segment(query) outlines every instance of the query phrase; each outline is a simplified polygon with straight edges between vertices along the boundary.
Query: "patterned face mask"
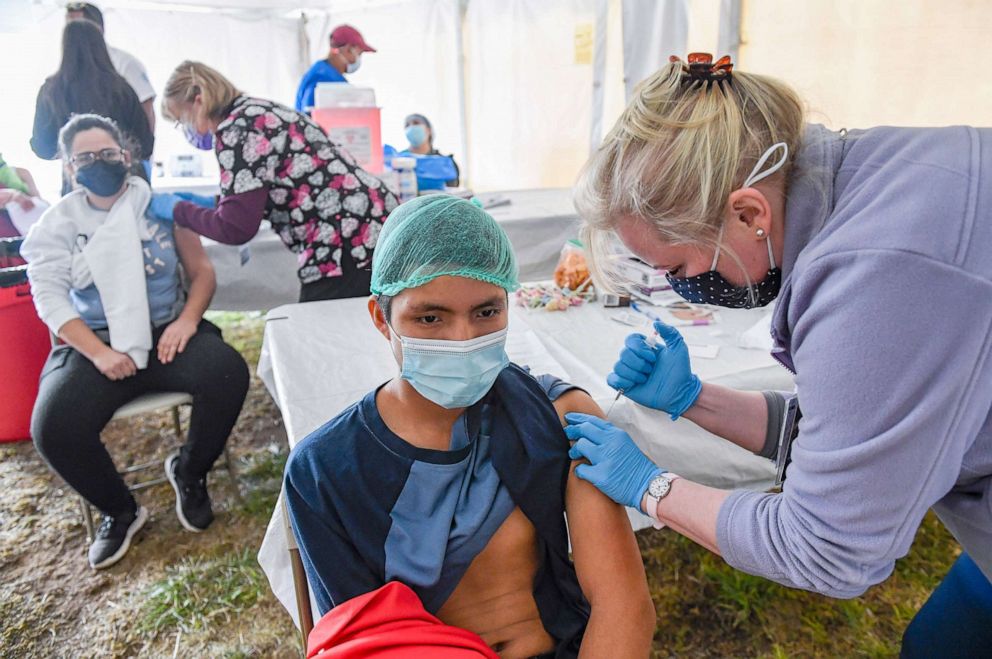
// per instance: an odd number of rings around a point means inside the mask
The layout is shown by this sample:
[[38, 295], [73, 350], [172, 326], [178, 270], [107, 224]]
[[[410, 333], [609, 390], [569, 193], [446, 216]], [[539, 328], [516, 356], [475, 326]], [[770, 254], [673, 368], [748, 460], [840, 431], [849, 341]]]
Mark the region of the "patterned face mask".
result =
[[[739, 286], [731, 283], [716, 269], [720, 253], [720, 247], [724, 229], [722, 225], [717, 242], [716, 252], [709, 271], [691, 277], [679, 278], [667, 274], [667, 278], [674, 291], [689, 302], [714, 305], [731, 308], [751, 308], [765, 306], [777, 297], [781, 284], [781, 270], [776, 266], [769, 234], [766, 239], [769, 261], [769, 268], [764, 278], [752, 284]], [[784, 143], [780, 142], [767, 149], [744, 182], [741, 189], [749, 187], [780, 169], [788, 161], [788, 146]], [[779, 149], [784, 153], [777, 162], [766, 170], [761, 171], [765, 164]]]
[[781, 269], [776, 267], [769, 237], [766, 242], [768, 249], [770, 267], [763, 279], [755, 284], [738, 286], [729, 282], [715, 269], [719, 255], [719, 246], [710, 270], [692, 277], [678, 278], [668, 275], [667, 278], [673, 290], [689, 302], [714, 305], [731, 308], [751, 308], [765, 306], [774, 300], [778, 294], [781, 283]]

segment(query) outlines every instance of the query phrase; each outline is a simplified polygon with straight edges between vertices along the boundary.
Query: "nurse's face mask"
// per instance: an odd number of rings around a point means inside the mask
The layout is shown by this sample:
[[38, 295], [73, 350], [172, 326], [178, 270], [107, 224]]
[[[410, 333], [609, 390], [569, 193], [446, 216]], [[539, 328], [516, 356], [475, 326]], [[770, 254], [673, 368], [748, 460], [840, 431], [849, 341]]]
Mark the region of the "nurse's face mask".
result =
[[[781, 283], [781, 270], [776, 265], [772, 248], [770, 235], [766, 237], [766, 243], [770, 267], [763, 279], [752, 284], [736, 285], [730, 282], [716, 269], [721, 251], [721, 243], [725, 225], [722, 225], [718, 235], [716, 251], [709, 271], [690, 277], [679, 278], [667, 275], [668, 281], [675, 292], [688, 301], [696, 303], [709, 304], [732, 308], [751, 308], [765, 306], [777, 297]], [[788, 161], [788, 146], [782, 141], [766, 150], [744, 182], [741, 189], [747, 188], [776, 172]], [[780, 158], [767, 169], [763, 169], [769, 160], [781, 150]]]
[[[199, 150], [209, 151], [214, 149], [213, 134], [211, 131], [200, 132], [196, 129], [194, 120], [180, 121], [184, 135], [188, 143]], [[194, 102], [191, 114], [196, 114], [200, 96]]]
[[351, 74], [356, 73], [359, 69], [361, 65], [361, 58], [362, 54], [361, 51], [356, 53], [354, 47], [351, 51], [355, 58], [353, 62], [349, 62], [346, 67], [346, 73]]
[[449, 409], [469, 407], [479, 401], [490, 390], [499, 374], [510, 363], [505, 348], [507, 328], [472, 339], [461, 341], [404, 337], [390, 327], [390, 331], [401, 341], [402, 363], [401, 378], [409, 382], [418, 393], [440, 406]]

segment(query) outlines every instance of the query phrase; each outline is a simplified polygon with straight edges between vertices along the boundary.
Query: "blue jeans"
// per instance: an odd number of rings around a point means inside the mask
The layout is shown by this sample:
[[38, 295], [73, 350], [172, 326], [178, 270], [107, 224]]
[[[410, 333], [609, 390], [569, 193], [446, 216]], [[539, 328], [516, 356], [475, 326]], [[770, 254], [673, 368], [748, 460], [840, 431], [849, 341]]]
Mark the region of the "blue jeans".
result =
[[992, 584], [967, 554], [962, 554], [907, 628], [903, 636], [901, 659], [912, 659], [928, 657], [938, 657], [942, 659], [992, 657]]

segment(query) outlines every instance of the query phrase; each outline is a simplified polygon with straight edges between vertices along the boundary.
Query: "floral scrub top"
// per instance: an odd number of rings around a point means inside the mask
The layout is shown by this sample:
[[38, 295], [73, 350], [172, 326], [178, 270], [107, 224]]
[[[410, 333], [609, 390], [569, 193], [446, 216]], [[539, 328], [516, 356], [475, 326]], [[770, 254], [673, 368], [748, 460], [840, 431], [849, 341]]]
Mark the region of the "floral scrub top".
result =
[[284, 243], [298, 255], [298, 276], [303, 284], [342, 275], [342, 260], [350, 258], [358, 269], [369, 268], [382, 223], [399, 202], [380, 179], [361, 169], [347, 151], [331, 141], [322, 129], [307, 116], [277, 103], [242, 95], [234, 101], [228, 115], [219, 125], [216, 132], [215, 148], [221, 172], [220, 187], [222, 196], [249, 192], [266, 186], [268, 190], [265, 215]]

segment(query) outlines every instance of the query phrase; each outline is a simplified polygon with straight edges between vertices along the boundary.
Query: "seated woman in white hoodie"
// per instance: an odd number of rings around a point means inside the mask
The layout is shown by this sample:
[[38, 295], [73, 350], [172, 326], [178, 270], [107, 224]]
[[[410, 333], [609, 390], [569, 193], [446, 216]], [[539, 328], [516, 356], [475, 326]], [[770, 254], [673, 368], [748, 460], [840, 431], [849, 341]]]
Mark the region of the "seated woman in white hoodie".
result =
[[[48, 210], [31, 230], [22, 247], [38, 315], [65, 344], [55, 347], [44, 366], [32, 420], [32, 436], [37, 449], [54, 471], [104, 515], [88, 555], [92, 568], [105, 568], [121, 559], [149, 515], [132, 497], [100, 439], [100, 432], [119, 407], [147, 392], [190, 392], [194, 402], [186, 444], [165, 460], [165, 472], [176, 493], [176, 512], [184, 528], [202, 532], [214, 519], [205, 477], [222, 450], [247, 394], [248, 368], [238, 352], [223, 342], [219, 328], [202, 318], [216, 287], [215, 273], [195, 233], [145, 216], [151, 194], [147, 182], [127, 174], [131, 155], [122, 147], [122, 137], [114, 121], [94, 114], [75, 115], [60, 131], [59, 141], [66, 170], [77, 188]], [[188, 294], [180, 284], [179, 263], [189, 279]]]

